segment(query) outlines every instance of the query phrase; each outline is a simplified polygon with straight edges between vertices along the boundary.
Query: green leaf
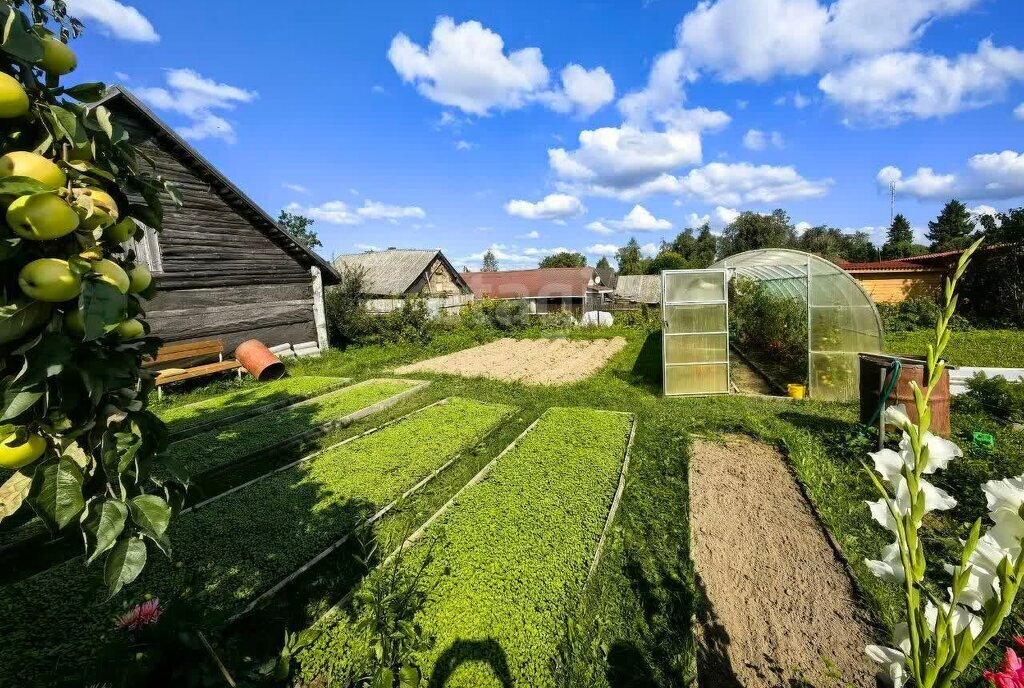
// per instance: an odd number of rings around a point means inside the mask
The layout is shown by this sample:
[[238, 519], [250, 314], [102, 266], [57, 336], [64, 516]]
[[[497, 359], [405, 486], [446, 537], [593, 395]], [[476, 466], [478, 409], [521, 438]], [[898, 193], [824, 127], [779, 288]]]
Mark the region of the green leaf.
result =
[[98, 338], [115, 327], [127, 317], [127, 298], [114, 286], [105, 281], [97, 280], [84, 280], [80, 303], [80, 308], [82, 312], [85, 331], [85, 340], [89, 341]]
[[2, 44], [0, 46], [4, 52], [24, 62], [35, 63], [43, 58], [43, 49], [41, 39], [31, 31], [31, 25], [27, 18], [19, 11], [12, 8], [6, 3], [0, 3], [0, 20], [3, 26]]
[[106, 85], [101, 82], [88, 82], [75, 85], [69, 88], [65, 89], [65, 93], [78, 101], [88, 103], [97, 101], [106, 93]]
[[48, 321], [52, 308], [49, 304], [37, 301], [21, 302], [0, 305], [0, 345], [17, 340], [41, 327]]
[[34, 179], [27, 177], [14, 176], [0, 179], [0, 195], [4, 195], [19, 196], [51, 191], [52, 188]]
[[113, 139], [114, 136], [113, 125], [110, 112], [105, 106], [98, 106], [94, 111], [97, 123], [98, 123], [102, 131], [107, 134], [108, 138]]
[[0, 487], [0, 521], [13, 514], [20, 508], [29, 491], [32, 482], [31, 478], [19, 472], [14, 472]]
[[77, 517], [86, 506], [82, 491], [84, 480], [83, 473], [74, 460], [68, 457], [62, 457], [38, 467], [35, 471], [28, 498], [29, 503], [42, 520], [55, 531], [62, 529]]
[[127, 432], [106, 432], [102, 441], [101, 456], [103, 464], [109, 478], [113, 479], [121, 475], [133, 461], [143, 443], [143, 438]]
[[416, 688], [420, 685], [421, 675], [419, 669], [413, 666], [404, 666], [399, 672], [399, 688]]
[[132, 537], [119, 541], [110, 552], [104, 566], [104, 580], [108, 587], [111, 598], [118, 593], [124, 585], [133, 582], [142, 571], [147, 559], [147, 551], [145, 543], [139, 539]]
[[128, 514], [128, 508], [122, 501], [110, 498], [98, 500], [90, 504], [87, 514], [82, 523], [82, 528], [86, 541], [87, 563], [91, 563], [112, 547], [124, 529]]
[[133, 521], [139, 528], [143, 534], [150, 538], [166, 552], [169, 544], [165, 536], [171, 518], [172, 512], [170, 505], [163, 499], [155, 495], [148, 494], [134, 497], [129, 502], [129, 507]]
[[64, 335], [47, 332], [38, 338], [30, 347], [20, 349], [15, 353], [23, 353], [25, 364], [22, 370], [16, 378], [16, 382], [24, 384], [31, 384], [38, 383], [60, 374], [71, 360], [73, 347], [71, 340]]
[[89, 144], [88, 136], [75, 113], [61, 106], [50, 104], [49, 109], [60, 130], [64, 136], [75, 148], [79, 148]]
[[42, 385], [18, 386], [13, 385], [4, 390], [4, 411], [0, 421], [7, 421], [17, 417], [29, 409], [43, 397]]
[[389, 668], [379, 668], [374, 676], [369, 688], [392, 688], [394, 681], [394, 672]]

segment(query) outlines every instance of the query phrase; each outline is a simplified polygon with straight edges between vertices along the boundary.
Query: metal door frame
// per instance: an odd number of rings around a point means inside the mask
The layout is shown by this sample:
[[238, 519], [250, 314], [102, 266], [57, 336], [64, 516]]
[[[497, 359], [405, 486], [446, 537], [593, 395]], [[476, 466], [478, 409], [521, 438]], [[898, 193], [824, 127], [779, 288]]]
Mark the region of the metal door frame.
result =
[[[705, 269], [663, 270], [661, 276], [662, 344], [663, 396], [706, 396], [731, 394], [731, 362], [729, 328], [729, 269]], [[672, 367], [703, 365], [722, 365], [726, 365], [727, 383], [725, 392], [687, 393], [670, 394], [667, 390], [667, 368]], [[667, 333], [668, 322], [667, 309], [671, 306], [685, 306], [688, 305], [725, 305], [725, 332]], [[668, 364], [667, 359], [667, 337], [690, 336], [695, 335], [726, 335], [725, 361], [714, 361]], [[722, 275], [723, 291], [723, 300], [674, 301], [670, 303], [667, 298], [667, 283], [666, 276], [675, 274], [718, 274]]]

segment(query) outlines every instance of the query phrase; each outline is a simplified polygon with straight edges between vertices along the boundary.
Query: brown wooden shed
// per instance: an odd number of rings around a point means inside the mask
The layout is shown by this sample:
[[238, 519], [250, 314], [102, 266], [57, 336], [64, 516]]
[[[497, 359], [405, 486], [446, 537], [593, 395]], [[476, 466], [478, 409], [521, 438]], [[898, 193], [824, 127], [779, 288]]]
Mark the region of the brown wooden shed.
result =
[[169, 343], [222, 338], [229, 353], [240, 342], [255, 337], [269, 346], [316, 341], [323, 350], [328, 344], [323, 302], [323, 285], [336, 284], [340, 278], [331, 264], [290, 236], [263, 210], [124, 87], [112, 87], [101, 102], [156, 164], [156, 173], [176, 184], [184, 203], [180, 208], [166, 203], [163, 229], [159, 236], [150, 231], [134, 248], [156, 277], [160, 294], [148, 304], [148, 319], [156, 334]]

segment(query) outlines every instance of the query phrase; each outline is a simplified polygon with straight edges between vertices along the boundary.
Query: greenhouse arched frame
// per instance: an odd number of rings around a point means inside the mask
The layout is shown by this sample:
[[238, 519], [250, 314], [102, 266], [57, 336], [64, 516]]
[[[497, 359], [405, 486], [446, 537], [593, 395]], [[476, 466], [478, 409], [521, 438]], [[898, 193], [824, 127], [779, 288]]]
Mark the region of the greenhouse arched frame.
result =
[[848, 273], [829, 261], [816, 255], [789, 249], [762, 249], [731, 255], [702, 270], [670, 270], [662, 272], [663, 358], [664, 393], [669, 396], [722, 394], [730, 393], [729, 286], [738, 276], [751, 280], [769, 294], [801, 303], [806, 307], [808, 396], [813, 399], [847, 401], [859, 396], [859, 352], [880, 353], [884, 347], [882, 322], [875, 304], [859, 282]]

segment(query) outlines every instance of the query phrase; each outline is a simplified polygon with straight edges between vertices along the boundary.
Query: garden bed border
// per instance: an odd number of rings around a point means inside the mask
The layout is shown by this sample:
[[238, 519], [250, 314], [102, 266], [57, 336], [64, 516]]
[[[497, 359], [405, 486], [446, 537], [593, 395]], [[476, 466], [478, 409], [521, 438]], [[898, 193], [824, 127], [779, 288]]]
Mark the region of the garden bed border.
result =
[[[291, 394], [282, 399], [251, 408], [247, 408], [234, 414], [184, 428], [178, 431], [171, 431], [168, 436], [172, 443], [189, 438], [195, 435], [255, 417], [278, 409], [299, 405], [348, 388], [354, 378], [338, 377], [336, 382], [324, 388], [322, 392], [310, 397], [306, 397], [298, 394]], [[221, 396], [227, 396], [231, 392], [186, 404], [177, 408], [185, 408], [206, 402]], [[289, 379], [299, 379], [306, 376], [296, 376]]]

